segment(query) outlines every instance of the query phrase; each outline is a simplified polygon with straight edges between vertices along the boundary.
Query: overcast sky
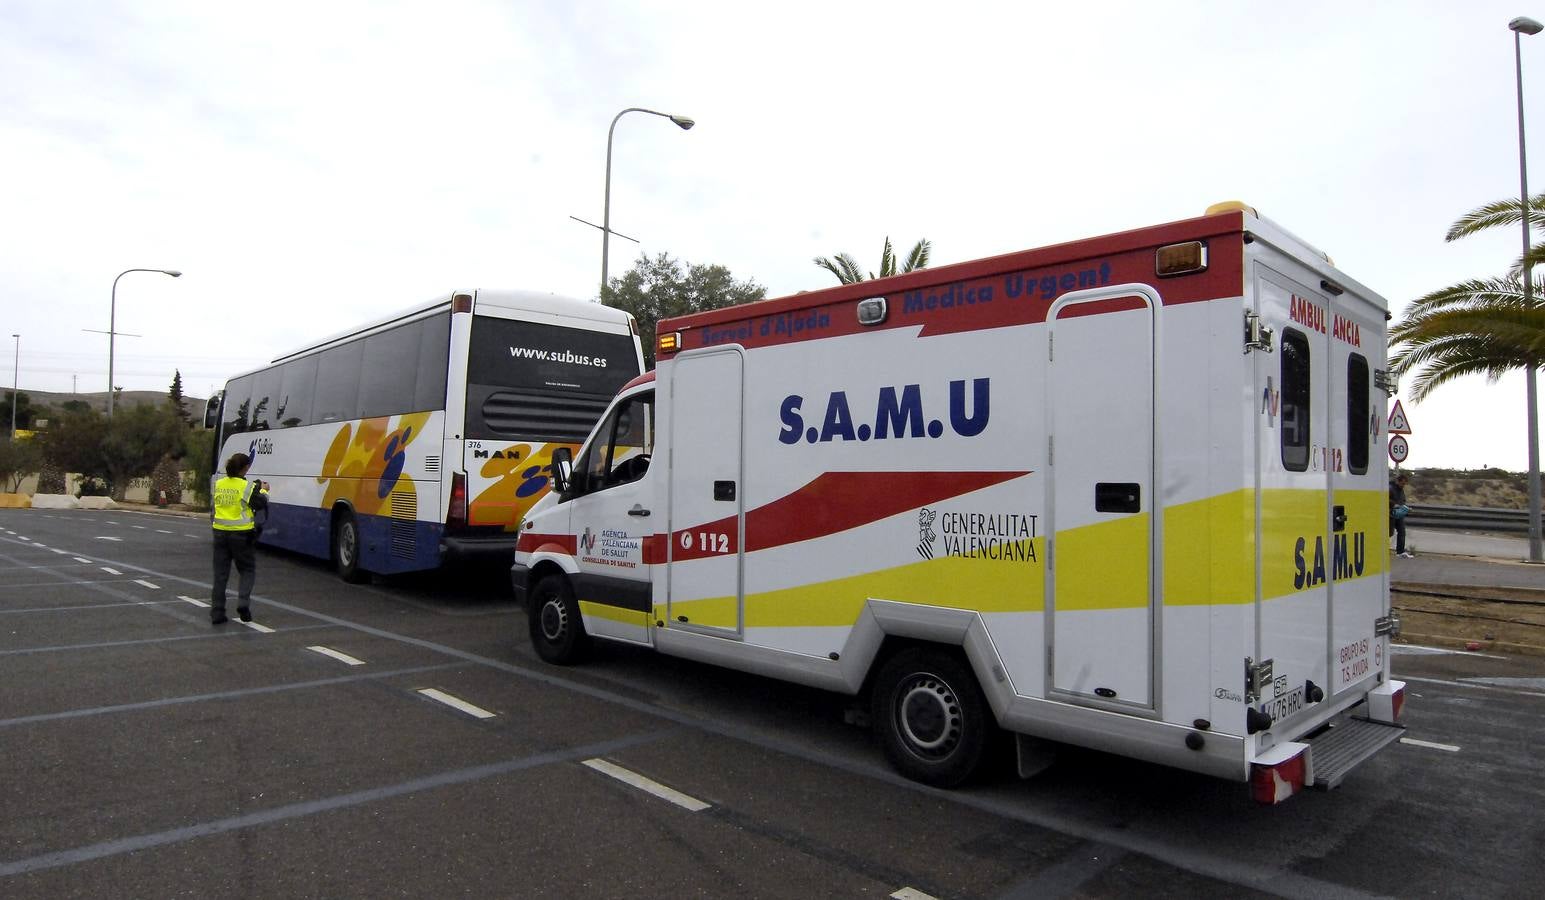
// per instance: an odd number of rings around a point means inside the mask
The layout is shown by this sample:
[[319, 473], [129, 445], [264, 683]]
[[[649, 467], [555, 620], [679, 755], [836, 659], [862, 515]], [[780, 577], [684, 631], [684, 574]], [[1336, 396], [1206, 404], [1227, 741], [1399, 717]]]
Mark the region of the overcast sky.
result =
[[[110, 286], [126, 267], [181, 268], [183, 278], [134, 272], [118, 283], [119, 331], [115, 381], [130, 390], [165, 390], [180, 367], [187, 392], [202, 396], [228, 376], [316, 338], [462, 287], [514, 287], [593, 298], [599, 281], [600, 233], [567, 217], [601, 220], [607, 127], [618, 110], [635, 105], [696, 118], [693, 131], [635, 113], [616, 127], [611, 224], [642, 244], [613, 239], [611, 272], [624, 272], [640, 252], [722, 265], [780, 295], [833, 283], [810, 259], [846, 250], [874, 269], [887, 234], [902, 249], [927, 236], [937, 265], [1195, 216], [1216, 200], [1239, 199], [1329, 253], [1348, 274], [1385, 295], [1396, 315], [1412, 298], [1463, 279], [1500, 274], [1520, 249], [1517, 231], [1443, 243], [1448, 224], [1473, 206], [1519, 193], [1512, 18], [1545, 10], [1487, 0], [1414, 2], [840, 3], [338, 2], [0, 1], [0, 301], [4, 335], [19, 331], [22, 390], [106, 389], [107, 336]], [[1414, 428], [1408, 465], [1526, 468], [1523, 378], [1445, 386], [1426, 404], [1404, 403]], [[1524, 40], [1525, 92], [1536, 191], [1545, 185], [1545, 34]]]

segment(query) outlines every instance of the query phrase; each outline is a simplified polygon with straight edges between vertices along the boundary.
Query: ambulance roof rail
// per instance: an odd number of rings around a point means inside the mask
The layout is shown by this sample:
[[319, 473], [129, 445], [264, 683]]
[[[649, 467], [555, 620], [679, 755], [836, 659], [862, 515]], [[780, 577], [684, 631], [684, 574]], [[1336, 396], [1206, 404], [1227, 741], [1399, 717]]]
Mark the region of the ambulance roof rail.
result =
[[1253, 207], [1240, 201], [1232, 200], [1213, 204], [1206, 209], [1204, 215], [1210, 216], [1233, 211], [1240, 211], [1248, 214], [1254, 218], [1270, 223], [1275, 229], [1299, 244], [1308, 251], [1321, 258], [1331, 265], [1335, 265], [1331, 257], [1326, 253], [1275, 222], [1263, 216]]

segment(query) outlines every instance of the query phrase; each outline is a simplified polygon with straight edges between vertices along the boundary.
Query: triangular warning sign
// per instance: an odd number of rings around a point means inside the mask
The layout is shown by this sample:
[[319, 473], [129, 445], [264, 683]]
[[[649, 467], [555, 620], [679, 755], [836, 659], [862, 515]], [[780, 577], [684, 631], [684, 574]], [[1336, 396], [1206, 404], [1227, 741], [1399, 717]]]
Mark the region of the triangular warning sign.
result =
[[1392, 435], [1408, 435], [1412, 433], [1409, 423], [1400, 400], [1396, 399], [1388, 420], [1388, 432]]

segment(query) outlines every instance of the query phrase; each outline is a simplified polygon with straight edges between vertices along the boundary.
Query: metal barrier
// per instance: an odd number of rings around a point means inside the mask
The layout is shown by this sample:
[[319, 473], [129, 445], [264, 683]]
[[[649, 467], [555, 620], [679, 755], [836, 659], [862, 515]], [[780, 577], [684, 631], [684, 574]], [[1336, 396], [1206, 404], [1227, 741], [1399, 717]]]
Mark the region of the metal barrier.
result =
[[1526, 534], [1528, 530], [1528, 514], [1526, 510], [1520, 510], [1412, 504], [1406, 520], [1408, 527], [1450, 530], [1469, 530]]

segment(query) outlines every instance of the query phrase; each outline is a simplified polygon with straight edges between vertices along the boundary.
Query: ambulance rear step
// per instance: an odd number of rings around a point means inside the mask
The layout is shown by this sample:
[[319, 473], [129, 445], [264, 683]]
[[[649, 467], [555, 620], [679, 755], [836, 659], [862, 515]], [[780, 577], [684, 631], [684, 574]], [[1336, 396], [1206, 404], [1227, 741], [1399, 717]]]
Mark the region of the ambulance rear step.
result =
[[1404, 734], [1405, 726], [1378, 722], [1359, 717], [1348, 717], [1337, 720], [1318, 734], [1305, 742], [1311, 746], [1312, 788], [1328, 790], [1336, 787], [1354, 768], [1397, 740]]

